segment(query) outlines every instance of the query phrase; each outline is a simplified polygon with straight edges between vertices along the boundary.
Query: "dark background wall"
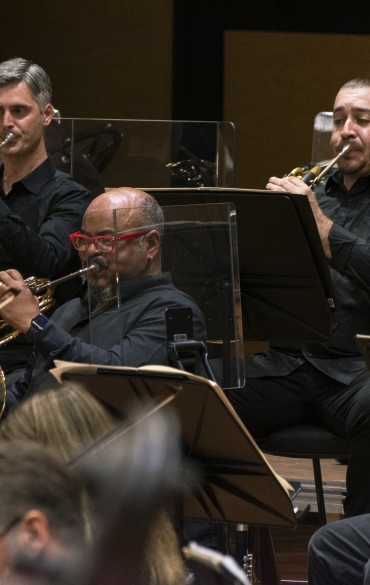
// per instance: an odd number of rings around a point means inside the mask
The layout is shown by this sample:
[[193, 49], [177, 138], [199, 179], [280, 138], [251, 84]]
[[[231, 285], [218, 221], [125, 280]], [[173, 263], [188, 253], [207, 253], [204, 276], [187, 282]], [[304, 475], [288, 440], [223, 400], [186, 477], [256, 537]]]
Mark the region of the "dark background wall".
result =
[[329, 145], [330, 133], [325, 133], [328, 149], [316, 157], [312, 152], [314, 120], [319, 111], [332, 111], [334, 98], [339, 88], [347, 81], [355, 77], [370, 75], [370, 37], [366, 35], [245, 31], [225, 31], [224, 58], [224, 117], [235, 122], [236, 129], [235, 186], [263, 188], [271, 175], [282, 176], [296, 167], [314, 160], [322, 161], [333, 158]]
[[318, 112], [331, 109], [336, 92], [343, 83], [351, 78], [370, 74], [370, 3], [365, 0], [312, 0], [230, 0], [226, 2], [174, 0], [173, 94], [173, 114], [175, 118], [219, 120], [230, 120], [236, 125], [235, 187], [263, 188], [271, 174], [280, 176], [295, 167], [310, 162], [314, 117]]
[[23, 56], [41, 64], [51, 74], [54, 90], [54, 105], [61, 110], [63, 116], [153, 119], [230, 120], [236, 124], [236, 186], [262, 188], [270, 174], [280, 174], [301, 163], [309, 162], [311, 153], [313, 114], [323, 109], [330, 109], [337, 89], [348, 77], [370, 73], [369, 18], [370, 3], [366, 0], [162, 0], [68, 0], [62, 2], [14, 0], [1, 5], [1, 60], [14, 56]]
[[[370, 3], [366, 0], [196, 0], [174, 0], [174, 19], [173, 76], [173, 114], [175, 118], [219, 120], [223, 118], [223, 84], [224, 31], [229, 30], [262, 31], [370, 35]], [[319, 89], [307, 70], [307, 82], [313, 90]], [[340, 63], [323, 62], [321, 65], [324, 70], [339, 66]], [[351, 46], [346, 49], [351, 53]]]
[[0, 59], [4, 60], [10, 57], [21, 56], [32, 60], [44, 67], [52, 79], [54, 92], [54, 104], [65, 117], [95, 117], [167, 119], [171, 117], [172, 23], [172, 0], [63, 0], [59, 2], [43, 0], [14, 0], [1, 3], [1, 34]]

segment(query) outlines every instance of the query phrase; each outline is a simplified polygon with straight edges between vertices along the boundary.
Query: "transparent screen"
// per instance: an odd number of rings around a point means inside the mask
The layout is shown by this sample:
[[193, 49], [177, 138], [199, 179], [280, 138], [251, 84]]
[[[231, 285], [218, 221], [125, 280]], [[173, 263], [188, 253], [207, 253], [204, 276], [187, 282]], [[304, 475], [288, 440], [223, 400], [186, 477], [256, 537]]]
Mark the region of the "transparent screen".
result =
[[221, 387], [225, 388], [241, 386], [244, 382], [243, 343], [236, 224], [234, 204], [225, 203], [196, 205], [163, 207], [165, 219], [162, 254], [163, 269], [170, 272], [174, 285], [194, 299], [204, 315], [207, 332], [207, 345], [211, 366]]
[[330, 144], [333, 122], [333, 112], [319, 112], [315, 118], [314, 123], [312, 153], [312, 163], [324, 165], [328, 163], [333, 157], [333, 151]]
[[[101, 355], [111, 366], [116, 361], [123, 365], [138, 367], [148, 364], [172, 365], [168, 358], [168, 343], [186, 334], [187, 341], [203, 341], [208, 350], [209, 360], [218, 382], [225, 388], [239, 386], [244, 383], [244, 368], [235, 213], [232, 204], [173, 206], [163, 208], [163, 222], [158, 221], [158, 216], [143, 216], [139, 208], [122, 208], [108, 211], [92, 210], [85, 215], [82, 238], [77, 243], [84, 248], [80, 255], [87, 266], [94, 264], [98, 266], [87, 273], [91, 338], [92, 348], [103, 346], [107, 353]], [[198, 374], [207, 375], [196, 350], [189, 361], [185, 355], [184, 367]], [[183, 329], [184, 315], [191, 323], [191, 327]], [[92, 349], [92, 362], [96, 363], [97, 354]]]
[[189, 187], [212, 186], [233, 187], [235, 135], [233, 124], [228, 122], [200, 122], [178, 121], [79, 119], [62, 118], [53, 120], [46, 130], [46, 147], [58, 169], [71, 174], [76, 181], [85, 186], [95, 195], [102, 193], [105, 188], [128, 186], [144, 188], [169, 187]]

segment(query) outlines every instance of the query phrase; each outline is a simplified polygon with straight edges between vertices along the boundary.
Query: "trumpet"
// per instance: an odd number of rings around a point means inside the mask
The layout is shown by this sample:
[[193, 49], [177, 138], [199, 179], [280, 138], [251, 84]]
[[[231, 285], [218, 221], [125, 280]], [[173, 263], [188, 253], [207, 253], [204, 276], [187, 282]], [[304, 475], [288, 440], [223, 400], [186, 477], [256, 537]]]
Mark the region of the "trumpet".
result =
[[2, 149], [4, 145], [5, 145], [15, 137], [14, 133], [10, 132], [6, 135], [6, 136], [4, 140], [0, 143], [0, 149]]
[[40, 291], [47, 289], [51, 289], [60, 284], [78, 276], [85, 274], [89, 271], [95, 271], [99, 269], [98, 263], [94, 263], [89, 266], [59, 278], [53, 281], [46, 279], [42, 279], [34, 277], [30, 277], [25, 280], [32, 293], [37, 295]]
[[[99, 270], [98, 264], [94, 263], [89, 266], [52, 281], [45, 278], [39, 278], [32, 276], [26, 279], [25, 282], [28, 287], [34, 295], [38, 296], [40, 313], [46, 311], [54, 305], [55, 301], [53, 297], [53, 289], [59, 284], [86, 273], [89, 271]], [[0, 332], [3, 337], [0, 337], [0, 347], [1, 347], [18, 336], [20, 332], [19, 330], [15, 330], [4, 321], [5, 320], [0, 319]], [[40, 291], [45, 291], [44, 294], [39, 295]]]
[[[53, 289], [59, 284], [86, 273], [89, 271], [98, 270], [99, 268], [98, 263], [94, 263], [89, 266], [52, 281], [45, 278], [38, 278], [33, 276], [25, 279], [25, 282], [32, 293], [38, 297], [40, 313], [52, 307], [55, 302], [53, 295]], [[0, 337], [0, 348], [19, 335], [20, 331], [12, 328], [4, 320], [0, 319], [0, 332], [2, 332], [2, 337]], [[0, 419], [5, 409], [6, 403], [6, 380], [3, 370], [0, 365]], [[4, 306], [13, 300], [14, 294], [6, 299], [0, 306]], [[46, 291], [43, 295], [38, 296], [40, 291]], [[5, 140], [0, 146], [4, 144]]]
[[314, 166], [310, 171], [304, 172], [302, 168], [298, 167], [292, 170], [287, 176], [295, 176], [299, 178], [313, 190], [319, 184], [322, 179], [327, 173], [336, 163], [338, 159], [351, 149], [351, 145], [347, 144], [336, 157], [331, 160], [324, 168], [318, 165]]

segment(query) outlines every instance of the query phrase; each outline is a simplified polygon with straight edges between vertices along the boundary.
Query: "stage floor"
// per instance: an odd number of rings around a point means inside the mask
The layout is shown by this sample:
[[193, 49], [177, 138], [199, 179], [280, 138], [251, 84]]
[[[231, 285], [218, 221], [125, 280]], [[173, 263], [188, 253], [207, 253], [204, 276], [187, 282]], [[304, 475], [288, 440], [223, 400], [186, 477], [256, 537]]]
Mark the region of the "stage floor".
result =
[[[272, 534], [278, 567], [282, 581], [289, 580], [291, 585], [296, 582], [307, 580], [307, 546], [310, 538], [319, 526], [303, 523], [293, 530], [285, 529], [273, 529]], [[287, 479], [294, 479], [302, 482], [302, 490], [294, 503], [300, 508], [304, 508], [305, 504], [310, 504], [312, 511], [317, 510], [314, 487], [312, 463], [310, 459], [297, 459], [276, 457], [268, 455], [267, 459], [276, 472]], [[324, 494], [326, 502], [327, 521], [331, 522], [339, 519], [343, 511], [342, 502], [345, 491], [345, 477], [347, 467], [333, 460], [321, 460], [322, 473], [324, 485]]]

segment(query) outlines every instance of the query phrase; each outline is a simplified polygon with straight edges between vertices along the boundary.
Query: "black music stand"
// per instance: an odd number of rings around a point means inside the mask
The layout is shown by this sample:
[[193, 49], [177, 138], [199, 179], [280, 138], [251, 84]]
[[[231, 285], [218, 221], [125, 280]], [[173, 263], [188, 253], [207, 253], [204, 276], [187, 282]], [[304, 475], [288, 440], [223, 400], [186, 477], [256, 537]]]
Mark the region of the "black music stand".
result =
[[170, 368], [151, 366], [139, 368], [93, 366], [56, 361], [56, 368], [51, 371], [59, 381], [70, 380], [81, 384], [102, 403], [124, 415], [139, 407], [152, 405], [153, 409], [164, 408], [170, 403], [180, 423], [184, 460], [199, 469], [201, 479], [191, 478], [190, 489], [184, 489], [183, 510], [184, 517], [230, 523], [245, 523], [263, 526], [294, 527], [296, 522], [285, 479], [278, 478], [217, 384], [200, 377]]
[[236, 208], [243, 321], [244, 340], [278, 340], [324, 341], [330, 336], [330, 314], [335, 305], [335, 297], [328, 267], [312, 211], [306, 196], [284, 193], [239, 189], [198, 188], [194, 189], [145, 189], [157, 199], [161, 206], [233, 202]]

